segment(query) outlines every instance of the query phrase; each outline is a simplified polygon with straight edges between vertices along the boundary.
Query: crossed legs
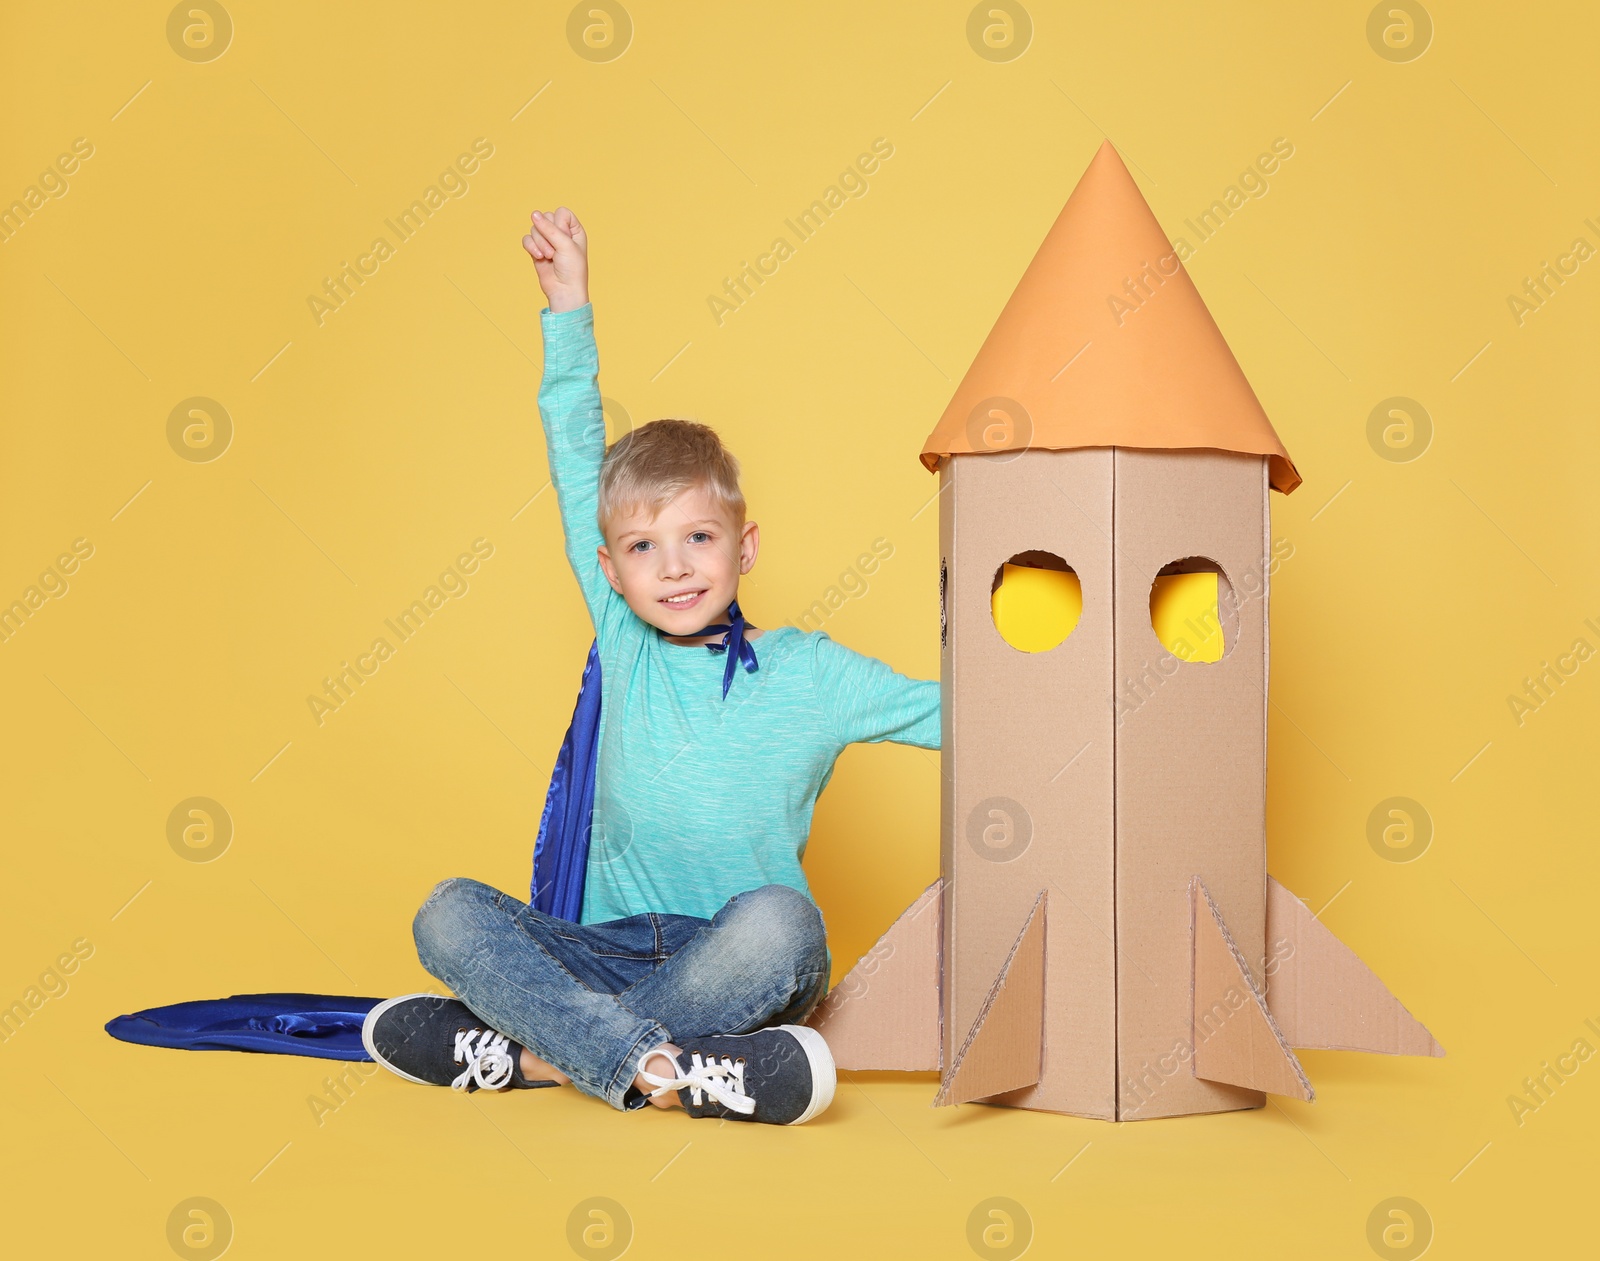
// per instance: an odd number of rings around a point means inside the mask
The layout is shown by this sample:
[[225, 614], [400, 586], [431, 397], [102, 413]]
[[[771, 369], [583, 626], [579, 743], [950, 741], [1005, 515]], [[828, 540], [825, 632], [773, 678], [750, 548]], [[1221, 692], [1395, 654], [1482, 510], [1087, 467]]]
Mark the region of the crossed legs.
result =
[[676, 1040], [802, 1021], [827, 990], [828, 958], [821, 915], [808, 897], [789, 886], [766, 885], [731, 898], [711, 919], [655, 912], [587, 926], [557, 919], [479, 881], [457, 878], [439, 883], [418, 911], [413, 927], [420, 959], [474, 1014], [527, 1049], [522, 1072], [531, 1079], [565, 1080], [625, 1111], [644, 1106], [647, 1088], [638, 1074], [642, 1057], [660, 1051], [676, 1054]]

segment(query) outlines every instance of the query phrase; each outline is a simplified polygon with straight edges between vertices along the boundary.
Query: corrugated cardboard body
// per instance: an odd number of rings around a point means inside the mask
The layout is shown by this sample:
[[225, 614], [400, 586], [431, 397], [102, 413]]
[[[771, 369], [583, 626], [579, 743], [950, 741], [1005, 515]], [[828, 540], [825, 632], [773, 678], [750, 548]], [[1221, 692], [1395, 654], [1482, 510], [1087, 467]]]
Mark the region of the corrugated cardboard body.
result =
[[[941, 550], [945, 585], [943, 651], [943, 751], [942, 868], [944, 880], [943, 1064], [949, 1069], [1039, 892], [1046, 889], [1045, 1046], [1039, 1083], [995, 1098], [996, 1102], [1110, 1119], [1115, 1117], [1115, 967], [1113, 901], [1112, 451], [1026, 451], [1007, 455], [955, 456], [941, 464]], [[1035, 549], [1063, 557], [1080, 576], [1083, 614], [1068, 640], [1048, 653], [1023, 653], [1003, 641], [990, 616], [990, 594], [996, 573], [1011, 557]], [[1010, 846], [985, 844], [985, 828], [1012, 828]]]
[[[1039, 890], [1048, 890], [1044, 1063], [1039, 1083], [989, 1101], [1121, 1120], [1261, 1105], [1260, 1093], [1193, 1077], [1189, 1065], [1192, 1030], [1189, 879], [1203, 878], [1241, 943], [1265, 943], [1265, 703], [1266, 605], [1263, 593], [1229, 612], [1227, 653], [1219, 663], [1181, 662], [1156, 640], [1149, 614], [1150, 589], [1161, 567], [1196, 556], [1216, 563], [1236, 588], [1264, 593], [1268, 547], [1265, 461], [1258, 456], [1206, 451], [1167, 453], [1113, 449], [951, 455], [942, 462], [941, 527], [945, 571], [943, 872], [945, 876], [943, 1065], [948, 1069]], [[1023, 552], [1052, 552], [1078, 572], [1084, 613], [1070, 637], [1049, 652], [1023, 653], [1003, 641], [990, 616], [989, 591], [1002, 564]], [[981, 840], [997, 809], [1012, 816], [1010, 843], [996, 847]], [[1264, 984], [1259, 957], [1251, 963], [1257, 985]]]
[[[1115, 638], [1118, 715], [1116, 735], [1116, 935], [1118, 950], [1119, 1118], [1133, 1119], [1262, 1105], [1261, 1094], [1171, 1070], [1191, 1040], [1190, 878], [1200, 876], [1246, 958], [1255, 986], [1264, 990], [1266, 875], [1265, 803], [1266, 779], [1268, 486], [1262, 457], [1222, 452], [1161, 453], [1118, 449], [1115, 453]], [[1225, 655], [1215, 663], [1181, 662], [1159, 643], [1150, 624], [1149, 594], [1158, 569], [1195, 556], [1218, 564], [1236, 599], [1224, 600]]]

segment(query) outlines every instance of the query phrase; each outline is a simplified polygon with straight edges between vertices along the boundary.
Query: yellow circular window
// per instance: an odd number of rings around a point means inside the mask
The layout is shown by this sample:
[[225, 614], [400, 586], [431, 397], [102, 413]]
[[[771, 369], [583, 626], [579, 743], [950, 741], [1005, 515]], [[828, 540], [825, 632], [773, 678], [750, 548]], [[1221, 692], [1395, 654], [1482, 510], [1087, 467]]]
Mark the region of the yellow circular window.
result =
[[1060, 645], [1075, 629], [1083, 613], [1080, 578], [1062, 558], [1049, 552], [1031, 551], [1017, 554], [998, 569], [991, 590], [991, 614], [997, 630], [1006, 642], [1020, 651], [1035, 653], [1048, 651]]

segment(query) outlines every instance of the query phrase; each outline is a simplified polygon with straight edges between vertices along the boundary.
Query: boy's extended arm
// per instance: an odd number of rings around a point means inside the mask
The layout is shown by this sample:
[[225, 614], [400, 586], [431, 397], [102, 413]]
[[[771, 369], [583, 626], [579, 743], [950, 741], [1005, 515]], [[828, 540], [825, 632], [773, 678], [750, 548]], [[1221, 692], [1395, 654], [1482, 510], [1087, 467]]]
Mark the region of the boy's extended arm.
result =
[[598, 353], [593, 331], [593, 307], [587, 303], [573, 310], [540, 312], [545, 354], [538, 404], [546, 438], [550, 475], [556, 491], [568, 556], [597, 632], [602, 622], [602, 612], [615, 594], [601, 570], [596, 548], [604, 541], [596, 517], [600, 470], [606, 439], [598, 380]]
[[549, 471], [556, 490], [568, 559], [575, 573], [598, 637], [615, 594], [601, 568], [596, 549], [604, 542], [596, 517], [600, 471], [606, 440], [598, 380], [598, 356], [593, 330], [593, 309], [588, 297], [588, 240], [586, 231], [570, 208], [562, 206], [553, 213], [532, 211], [529, 229], [522, 242], [535, 267], [549, 306], [540, 313], [545, 352], [544, 370], [538, 400], [547, 443]]
[[941, 748], [941, 686], [937, 680], [916, 680], [901, 674], [881, 660], [860, 654], [832, 640], [825, 632], [817, 632], [813, 637], [812, 671], [819, 704], [839, 744], [890, 741], [931, 749]]

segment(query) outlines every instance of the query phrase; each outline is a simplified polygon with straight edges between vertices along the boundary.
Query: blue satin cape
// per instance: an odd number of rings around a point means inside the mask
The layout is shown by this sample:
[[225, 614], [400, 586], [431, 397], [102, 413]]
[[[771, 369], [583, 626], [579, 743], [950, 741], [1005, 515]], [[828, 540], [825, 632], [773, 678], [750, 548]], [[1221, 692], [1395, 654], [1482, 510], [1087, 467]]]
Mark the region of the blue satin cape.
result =
[[584, 667], [577, 702], [554, 767], [535, 842], [529, 903], [536, 909], [575, 923], [580, 919], [592, 823], [601, 701], [601, 670], [596, 643], [591, 645]]
[[342, 1060], [370, 1060], [360, 1039], [365, 1015], [382, 999], [286, 993], [243, 995], [179, 1003], [116, 1017], [105, 1026], [107, 1032], [120, 1040], [147, 1045], [196, 1050], [227, 1050], [258, 1051]]

